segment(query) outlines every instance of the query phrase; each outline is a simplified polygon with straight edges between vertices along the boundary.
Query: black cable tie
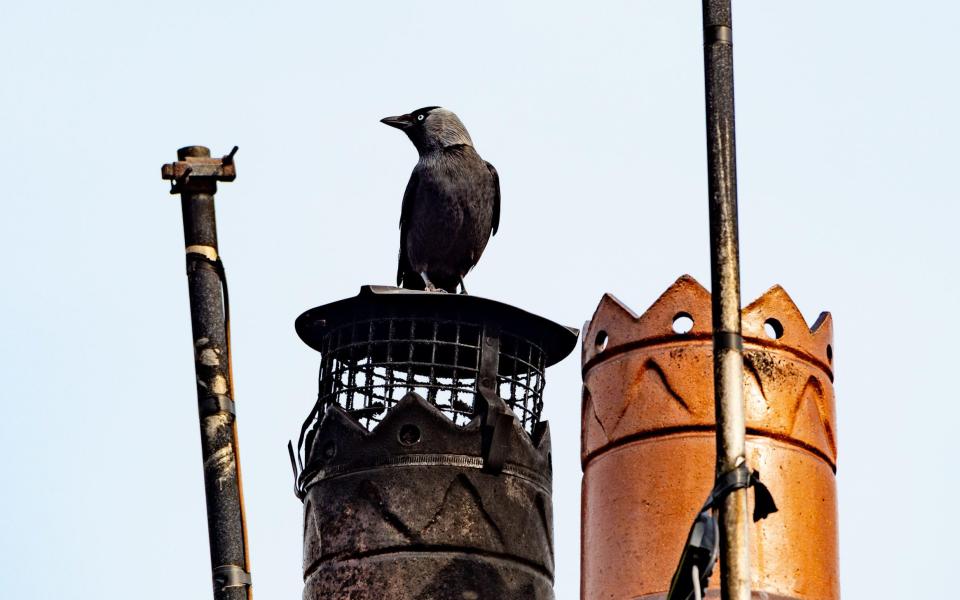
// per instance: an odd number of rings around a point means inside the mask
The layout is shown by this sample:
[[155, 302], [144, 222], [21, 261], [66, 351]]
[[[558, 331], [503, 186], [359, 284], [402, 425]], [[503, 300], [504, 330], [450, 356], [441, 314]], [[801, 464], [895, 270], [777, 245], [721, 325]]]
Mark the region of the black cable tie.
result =
[[776, 504], [768, 488], [761, 482], [759, 472], [750, 469], [744, 463], [717, 478], [715, 485], [704, 507], [718, 508], [723, 499], [734, 490], [754, 487], [755, 497], [753, 517], [753, 521], [756, 522], [778, 511]]
[[201, 417], [211, 416], [220, 413], [227, 413], [232, 416], [236, 416], [234, 401], [228, 396], [221, 394], [214, 394], [203, 397], [199, 401], [199, 408]]
[[250, 573], [244, 570], [243, 568], [236, 565], [222, 565], [213, 569], [213, 580], [215, 585], [221, 590], [236, 587], [248, 587], [252, 585], [252, 579]]
[[760, 479], [760, 475], [758, 471], [753, 471], [751, 477], [751, 485], [754, 489], [754, 509], [753, 518], [754, 522], [764, 519], [771, 514], [779, 510], [771, 493], [765, 484], [761, 483]]

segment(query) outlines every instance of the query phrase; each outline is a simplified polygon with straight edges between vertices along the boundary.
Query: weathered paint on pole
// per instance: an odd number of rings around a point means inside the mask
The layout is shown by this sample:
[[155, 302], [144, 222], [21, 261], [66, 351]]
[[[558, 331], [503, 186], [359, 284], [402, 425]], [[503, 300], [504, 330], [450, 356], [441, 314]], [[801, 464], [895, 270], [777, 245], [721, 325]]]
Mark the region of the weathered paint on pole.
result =
[[[681, 277], [640, 316], [610, 295], [604, 295], [583, 336], [582, 461], [583, 465], [582, 600], [664, 600], [691, 522], [714, 484], [715, 428], [711, 302], [710, 293], [691, 277]], [[839, 600], [836, 481], [837, 450], [831, 315], [823, 312], [811, 328], [785, 291], [776, 285], [742, 310], [748, 459], [775, 498], [779, 511], [750, 526], [753, 599]], [[719, 578], [714, 576], [704, 598], [719, 598]]]
[[[718, 476], [731, 471], [745, 461], [745, 436], [742, 343], [740, 315], [740, 286], [737, 206], [732, 25], [730, 0], [703, 0], [704, 54], [710, 233], [715, 396], [717, 435], [716, 472]], [[720, 504], [720, 558], [723, 600], [747, 600], [750, 596], [750, 571], [747, 490], [742, 488], [729, 493]]]
[[199, 146], [190, 146], [178, 150], [178, 162], [163, 166], [163, 178], [173, 181], [171, 192], [181, 196], [197, 390], [200, 418], [200, 428], [214, 594], [214, 600], [248, 600], [252, 597], [237, 436], [230, 357], [227, 304], [222, 264], [219, 257], [214, 203], [217, 181], [232, 181], [236, 175], [231, 154], [221, 159], [211, 159], [209, 149]]

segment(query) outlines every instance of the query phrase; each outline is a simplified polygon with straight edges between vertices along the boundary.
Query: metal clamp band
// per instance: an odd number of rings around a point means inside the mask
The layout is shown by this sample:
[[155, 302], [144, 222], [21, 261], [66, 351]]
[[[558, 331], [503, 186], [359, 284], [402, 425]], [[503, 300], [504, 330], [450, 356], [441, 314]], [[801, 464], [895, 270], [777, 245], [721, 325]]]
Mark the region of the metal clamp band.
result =
[[247, 587], [252, 585], [252, 579], [250, 573], [246, 571], [241, 567], [234, 565], [223, 565], [213, 569], [213, 579], [215, 586], [219, 586], [221, 590], [234, 587]]
[[236, 416], [234, 400], [227, 396], [222, 394], [215, 394], [200, 398], [199, 403], [200, 416], [205, 417], [221, 413], [226, 413], [232, 416]]
[[709, 26], [704, 29], [704, 45], [716, 43], [732, 45], [732, 28], [724, 25], [712, 25], [714, 26]]
[[216, 261], [218, 258], [218, 254], [215, 247], [208, 245], [197, 244], [199, 245], [190, 245], [185, 247], [186, 254], [190, 254], [193, 253], [202, 255], [211, 261]]
[[714, 345], [716, 350], [733, 349], [742, 351], [743, 347], [743, 340], [742, 335], [731, 332], [722, 331], [714, 333]]

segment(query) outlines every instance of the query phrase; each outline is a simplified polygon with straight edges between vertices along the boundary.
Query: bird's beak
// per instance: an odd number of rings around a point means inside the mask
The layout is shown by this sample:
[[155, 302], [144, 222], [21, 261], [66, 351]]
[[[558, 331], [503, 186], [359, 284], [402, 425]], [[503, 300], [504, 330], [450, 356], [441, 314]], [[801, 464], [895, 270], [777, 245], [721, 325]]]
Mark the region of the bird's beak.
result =
[[413, 125], [413, 117], [409, 113], [404, 115], [387, 117], [380, 120], [381, 122], [387, 125], [403, 130], [408, 128]]

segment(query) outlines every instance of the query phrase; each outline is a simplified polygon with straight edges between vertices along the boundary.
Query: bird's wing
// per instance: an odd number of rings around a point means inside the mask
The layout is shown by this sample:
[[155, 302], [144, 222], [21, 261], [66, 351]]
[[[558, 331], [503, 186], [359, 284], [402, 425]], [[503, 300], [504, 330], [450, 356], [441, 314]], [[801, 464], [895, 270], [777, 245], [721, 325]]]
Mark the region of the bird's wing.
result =
[[500, 205], [501, 197], [499, 176], [495, 167], [491, 163], [484, 161], [493, 178], [494, 186], [494, 203], [493, 208], [492, 235], [496, 234], [498, 230], [500, 217]]
[[413, 271], [406, 253], [406, 238], [417, 190], [419, 183], [419, 176], [416, 167], [411, 175], [405, 190], [402, 203], [401, 214], [399, 222], [400, 234], [400, 244], [398, 256], [397, 286], [402, 286], [404, 274]]

